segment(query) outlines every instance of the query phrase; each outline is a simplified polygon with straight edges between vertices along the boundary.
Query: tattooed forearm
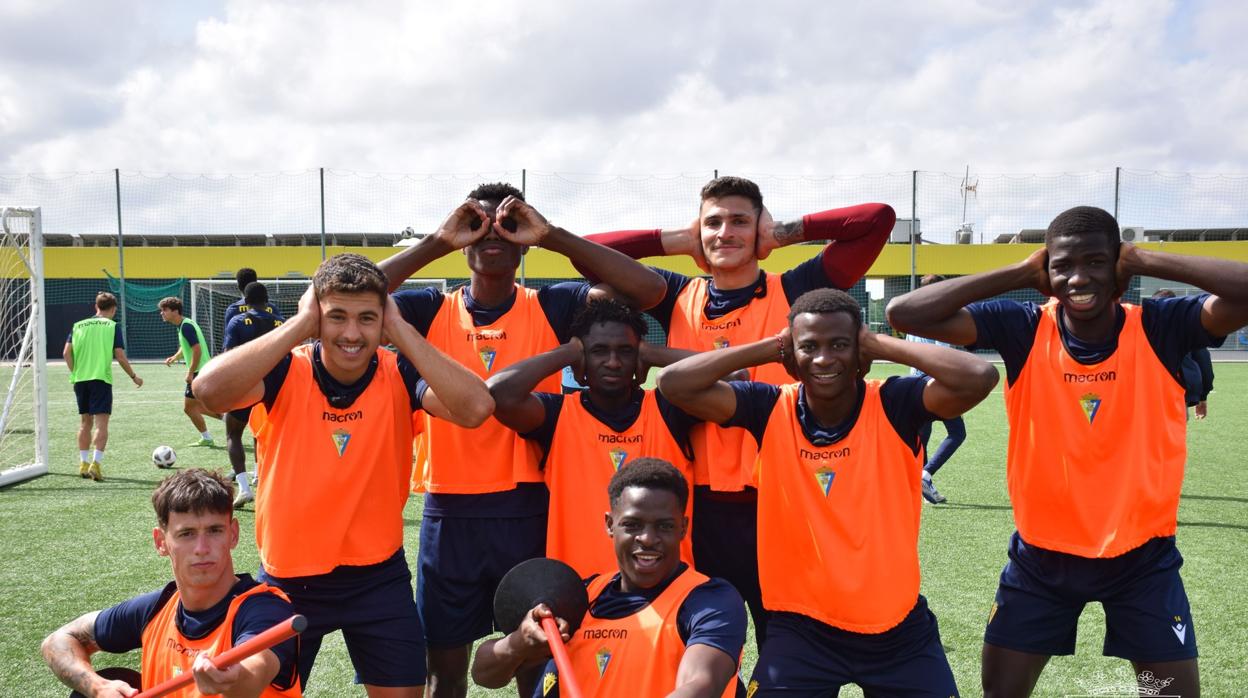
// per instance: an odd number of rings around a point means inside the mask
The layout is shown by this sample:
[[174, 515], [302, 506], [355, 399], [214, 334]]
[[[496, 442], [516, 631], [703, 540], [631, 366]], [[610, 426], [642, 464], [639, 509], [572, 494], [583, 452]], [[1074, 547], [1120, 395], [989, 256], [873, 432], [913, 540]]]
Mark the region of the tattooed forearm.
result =
[[46, 662], [54, 674], [66, 685], [82, 693], [89, 693], [94, 679], [97, 677], [90, 662], [90, 655], [99, 650], [94, 637], [94, 621], [98, 611], [83, 616], [67, 624], [50, 635], [44, 641], [41, 648]]
[[803, 239], [804, 231], [803, 221], [800, 219], [790, 222], [776, 222], [773, 235], [779, 247], [799, 242]]

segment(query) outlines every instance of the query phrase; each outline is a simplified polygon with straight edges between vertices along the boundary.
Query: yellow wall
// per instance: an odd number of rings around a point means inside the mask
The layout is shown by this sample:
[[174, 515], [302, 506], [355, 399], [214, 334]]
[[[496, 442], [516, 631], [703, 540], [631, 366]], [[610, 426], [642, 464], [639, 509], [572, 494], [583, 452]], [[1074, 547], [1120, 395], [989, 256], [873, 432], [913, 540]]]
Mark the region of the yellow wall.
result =
[[[320, 260], [320, 247], [128, 247], [125, 252], [125, 274], [127, 279], [233, 277], [236, 268], [249, 265], [257, 270], [261, 278], [311, 275]], [[967, 274], [992, 269], [1021, 260], [1039, 245], [924, 245], [916, 249], [916, 273]], [[104, 270], [116, 277], [119, 273], [117, 248], [45, 248], [46, 278], [104, 278]], [[1216, 256], [1248, 263], [1248, 241], [1226, 242], [1143, 243], [1140, 247], [1177, 253]], [[525, 276], [537, 278], [575, 278], [579, 276], [566, 258], [546, 250], [534, 249], [526, 256]], [[910, 249], [908, 245], [887, 245], [868, 273], [868, 277], [907, 276], [910, 272]], [[819, 253], [819, 246], [803, 245], [776, 250], [761, 266], [770, 271], [785, 271]], [[462, 254], [451, 254], [427, 266], [419, 276], [427, 278], [461, 278], [470, 275]], [[395, 253], [396, 247], [327, 247], [327, 255], [354, 251], [379, 261]], [[690, 275], [701, 273], [688, 257], [646, 259], [657, 266]], [[0, 250], [0, 270], [21, 267], [9, 250]]]

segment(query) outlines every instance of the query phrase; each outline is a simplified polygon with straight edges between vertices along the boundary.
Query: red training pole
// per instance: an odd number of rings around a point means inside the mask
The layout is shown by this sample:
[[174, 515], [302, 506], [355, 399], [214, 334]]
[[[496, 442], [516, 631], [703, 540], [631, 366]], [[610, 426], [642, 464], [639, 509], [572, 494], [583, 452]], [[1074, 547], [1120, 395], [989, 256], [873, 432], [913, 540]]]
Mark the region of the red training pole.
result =
[[[276, 645], [302, 632], [307, 626], [307, 621], [304, 616], [296, 614], [259, 634], [211, 659], [212, 664], [218, 669], [223, 669], [233, 665], [252, 655]], [[134, 698], [159, 698], [194, 682], [193, 672], [186, 672], [138, 694]]]
[[541, 625], [547, 636], [549, 645], [559, 673], [561, 686], [560, 695], [566, 698], [582, 698], [582, 694], [576, 681], [568, 654], [555, 620], [551, 617], [542, 617]]

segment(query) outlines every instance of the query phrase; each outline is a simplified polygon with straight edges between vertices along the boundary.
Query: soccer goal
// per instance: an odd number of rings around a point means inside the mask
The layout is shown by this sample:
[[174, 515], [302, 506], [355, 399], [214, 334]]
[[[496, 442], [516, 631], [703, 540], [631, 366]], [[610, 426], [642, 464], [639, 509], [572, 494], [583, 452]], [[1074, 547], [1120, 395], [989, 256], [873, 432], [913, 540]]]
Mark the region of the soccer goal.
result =
[[[221, 352], [225, 329], [224, 314], [229, 305], [240, 299], [241, 294], [234, 279], [195, 279], [190, 281], [190, 317], [200, 326], [214, 354]], [[271, 305], [285, 317], [291, 317], [297, 310], [298, 302], [310, 283], [310, 278], [298, 279], [260, 279], [267, 289]], [[447, 286], [447, 279], [409, 279], [403, 283], [401, 290], [433, 287], [445, 292]]]
[[0, 405], [0, 488], [47, 473], [49, 460], [47, 418], [46, 317], [44, 295], [43, 249], [40, 208], [0, 208], [0, 355], [0, 385], [3, 389], [3, 401]]

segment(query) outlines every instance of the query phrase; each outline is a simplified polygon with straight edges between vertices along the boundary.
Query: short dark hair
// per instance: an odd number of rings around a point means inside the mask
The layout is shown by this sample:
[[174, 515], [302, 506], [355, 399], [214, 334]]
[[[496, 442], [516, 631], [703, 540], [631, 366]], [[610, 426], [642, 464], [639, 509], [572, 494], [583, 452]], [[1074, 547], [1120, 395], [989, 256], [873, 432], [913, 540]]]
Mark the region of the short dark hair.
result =
[[252, 281], [245, 286], [244, 291], [244, 299], [247, 305], [253, 308], [260, 308], [266, 305], [269, 299], [268, 297], [267, 288], [263, 283]]
[[512, 185], [508, 183], [500, 182], [494, 183], [484, 183], [479, 185], [468, 194], [467, 198], [473, 200], [479, 200], [501, 202], [509, 196], [513, 196], [523, 201], [524, 197], [523, 192]]
[[701, 202], [713, 198], [720, 198], [728, 196], [739, 196], [749, 199], [756, 211], [761, 211], [763, 207], [763, 197], [757, 184], [747, 179], [733, 176], [722, 176], [714, 179], [707, 183], [701, 190]]
[[821, 288], [806, 292], [802, 295], [792, 304], [788, 317], [790, 328], [797, 315], [805, 313], [820, 314], [846, 313], [852, 317], [855, 330], [859, 329], [862, 325], [861, 307], [855, 299], [847, 293], [838, 289], [826, 288]]
[[1058, 237], [1081, 237], [1089, 235], [1103, 235], [1116, 257], [1121, 240], [1119, 227], [1115, 218], [1108, 212], [1101, 208], [1090, 206], [1077, 206], [1060, 213], [1048, 226], [1045, 233], [1045, 244]]
[[177, 473], [161, 481], [152, 496], [152, 502], [160, 528], [165, 530], [171, 513], [214, 514], [233, 514], [233, 486], [231, 481], [219, 473], [199, 468], [192, 468]]
[[166, 297], [159, 301], [158, 306], [161, 309], [166, 309], [173, 310], [181, 314], [183, 313], [183, 305], [181, 299], [177, 297]]
[[1153, 293], [1151, 297], [1155, 299], [1166, 298], [1172, 298], [1176, 297], [1176, 293], [1172, 290], [1167, 288], [1161, 288]]
[[920, 287], [925, 287], [945, 280], [947, 278], [938, 274], [929, 274], [921, 277], [919, 284]]
[[235, 278], [240, 292], [245, 292], [246, 287], [251, 283], [256, 282], [258, 278], [257, 272], [253, 269], [248, 267], [244, 267], [237, 270]]
[[95, 307], [101, 311], [106, 311], [117, 307], [117, 299], [115, 295], [110, 292], [102, 291], [95, 296]]
[[371, 293], [377, 294], [384, 307], [388, 292], [388, 281], [384, 272], [368, 258], [355, 253], [344, 253], [328, 258], [319, 265], [313, 277], [312, 283], [319, 298], [323, 298], [330, 293], [341, 293], [348, 294]]
[[580, 338], [584, 338], [595, 324], [614, 322], [624, 324], [633, 330], [639, 341], [645, 338], [647, 330], [646, 322], [641, 315], [626, 305], [616, 300], [608, 298], [593, 299], [586, 303], [574, 316], [570, 326], [570, 335]]
[[688, 484], [683, 474], [668, 461], [651, 457], [642, 457], [625, 463], [612, 477], [608, 485], [609, 503], [613, 507], [618, 503], [624, 490], [629, 487], [637, 487], [671, 492], [677, 499], [682, 512], [686, 509], [689, 493]]

